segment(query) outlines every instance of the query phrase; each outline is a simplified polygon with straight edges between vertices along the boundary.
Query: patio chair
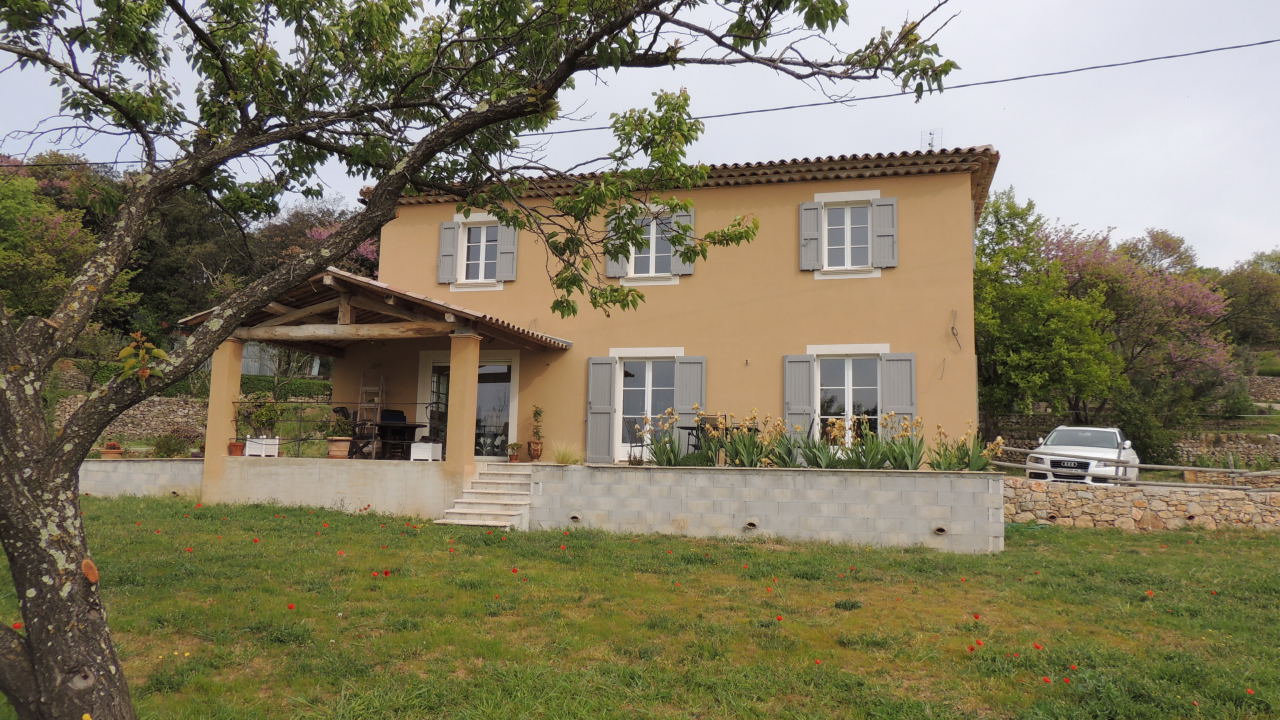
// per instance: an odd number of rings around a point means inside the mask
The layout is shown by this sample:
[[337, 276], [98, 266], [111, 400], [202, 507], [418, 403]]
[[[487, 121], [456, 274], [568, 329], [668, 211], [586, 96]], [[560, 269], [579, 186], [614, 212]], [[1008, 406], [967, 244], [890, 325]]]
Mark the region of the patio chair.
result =
[[[374, 448], [377, 438], [377, 427], [365, 421], [354, 421], [352, 425], [352, 438], [348, 450], [348, 459], [372, 459], [374, 455]], [[352, 421], [351, 411], [345, 407], [334, 407], [333, 412], [342, 419]]]
[[[398, 459], [405, 460], [410, 459], [410, 445], [412, 441], [412, 431], [407, 428], [382, 427], [378, 428], [382, 445], [381, 457], [385, 459]], [[380, 413], [380, 423], [408, 423], [404, 410], [390, 409], [382, 409]]]

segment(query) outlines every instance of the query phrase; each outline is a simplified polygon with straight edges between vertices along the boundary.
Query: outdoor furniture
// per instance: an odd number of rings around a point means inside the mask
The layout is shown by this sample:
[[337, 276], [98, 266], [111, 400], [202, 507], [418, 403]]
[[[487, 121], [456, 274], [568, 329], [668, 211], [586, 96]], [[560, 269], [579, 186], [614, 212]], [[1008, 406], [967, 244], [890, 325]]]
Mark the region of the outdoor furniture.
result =
[[352, 436], [348, 449], [348, 459], [364, 459], [373, 457], [375, 448], [371, 447], [377, 439], [376, 429], [372, 423], [357, 420], [353, 421], [349, 408], [339, 406], [333, 408], [333, 413], [344, 420], [352, 421], [352, 426], [351, 430]]
[[246, 438], [245, 445], [245, 456], [266, 457], [279, 457], [280, 438], [251, 438]]
[[443, 456], [443, 444], [434, 442], [423, 442], [417, 441], [410, 444], [410, 455], [409, 459], [412, 461], [422, 460], [427, 461], [441, 461]]
[[399, 459], [406, 460], [410, 459], [410, 447], [413, 443], [415, 430], [426, 427], [423, 423], [407, 422], [405, 414], [402, 410], [382, 409], [379, 422], [375, 423], [380, 446], [379, 459]]

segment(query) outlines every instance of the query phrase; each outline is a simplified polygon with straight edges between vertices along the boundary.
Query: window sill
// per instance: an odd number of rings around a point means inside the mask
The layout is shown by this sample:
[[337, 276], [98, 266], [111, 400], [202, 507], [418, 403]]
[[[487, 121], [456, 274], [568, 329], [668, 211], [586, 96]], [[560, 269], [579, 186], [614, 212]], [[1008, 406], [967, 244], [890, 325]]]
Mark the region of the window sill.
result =
[[503, 289], [503, 281], [461, 281], [452, 283], [448, 286], [451, 292], [482, 291], [499, 291]]
[[825, 269], [814, 272], [814, 277], [819, 280], [836, 279], [875, 278], [881, 277], [881, 269], [872, 267]]
[[628, 276], [621, 279], [622, 286], [653, 286], [678, 285], [680, 280], [679, 276], [667, 274], [669, 275], [650, 275]]

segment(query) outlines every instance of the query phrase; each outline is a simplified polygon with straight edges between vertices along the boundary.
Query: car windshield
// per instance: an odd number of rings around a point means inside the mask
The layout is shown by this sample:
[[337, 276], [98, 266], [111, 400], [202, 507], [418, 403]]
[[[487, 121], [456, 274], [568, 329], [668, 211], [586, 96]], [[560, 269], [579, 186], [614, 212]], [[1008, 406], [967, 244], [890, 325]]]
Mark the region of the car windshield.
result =
[[1054, 430], [1045, 441], [1044, 446], [1066, 446], [1089, 447], [1109, 449], [1119, 449], [1118, 436], [1114, 431], [1079, 428], [1060, 428]]

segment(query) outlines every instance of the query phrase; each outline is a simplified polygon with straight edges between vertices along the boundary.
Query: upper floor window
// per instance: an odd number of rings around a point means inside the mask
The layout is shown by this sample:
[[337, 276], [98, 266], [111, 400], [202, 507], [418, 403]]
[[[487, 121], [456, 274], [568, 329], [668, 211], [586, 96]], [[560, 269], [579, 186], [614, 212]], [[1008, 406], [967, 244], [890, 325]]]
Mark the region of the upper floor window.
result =
[[464, 245], [460, 253], [463, 257], [462, 270], [458, 279], [460, 282], [475, 281], [497, 281], [498, 240], [498, 224], [492, 224], [465, 226]]
[[647, 242], [643, 248], [633, 251], [630, 259], [629, 276], [667, 276], [672, 274], [672, 248], [670, 240], [673, 230], [672, 218], [663, 216], [658, 218], [646, 218], [641, 221], [642, 234]]
[[814, 196], [816, 201], [800, 204], [800, 266], [802, 270], [814, 271], [817, 278], [848, 277], [877, 277], [881, 268], [897, 267], [898, 263], [898, 226], [897, 201], [893, 198], [880, 198], [878, 191], [855, 191], [843, 193], [821, 193]]
[[500, 225], [493, 216], [474, 212], [469, 218], [457, 214], [454, 221], [441, 223], [440, 227], [437, 263], [437, 282], [450, 285], [451, 290], [500, 290], [503, 282], [516, 280], [517, 234], [516, 229]]
[[838, 205], [825, 207], [825, 268], [830, 269], [870, 267], [870, 214], [868, 205], [859, 205]]
[[644, 244], [638, 248], [633, 247], [629, 256], [619, 259], [606, 258], [605, 273], [607, 277], [621, 278], [623, 285], [667, 285], [678, 284], [680, 276], [694, 274], [694, 264], [682, 261], [671, 240], [682, 232], [682, 227], [692, 234], [694, 223], [693, 211], [653, 217], [645, 217], [637, 221]]

